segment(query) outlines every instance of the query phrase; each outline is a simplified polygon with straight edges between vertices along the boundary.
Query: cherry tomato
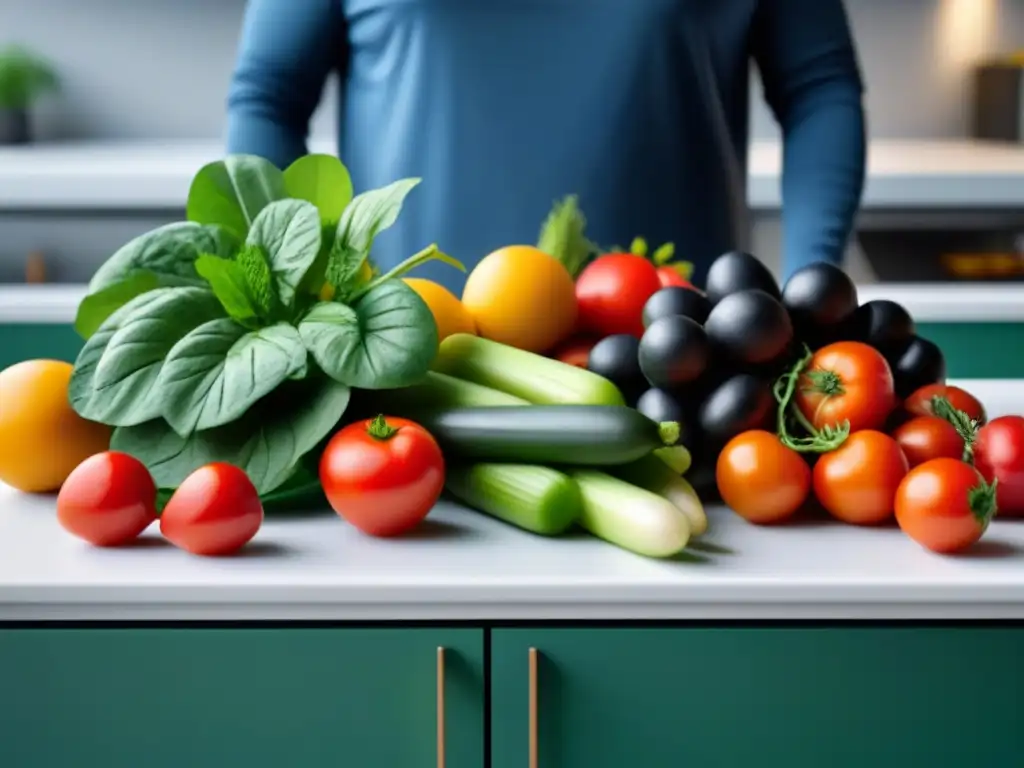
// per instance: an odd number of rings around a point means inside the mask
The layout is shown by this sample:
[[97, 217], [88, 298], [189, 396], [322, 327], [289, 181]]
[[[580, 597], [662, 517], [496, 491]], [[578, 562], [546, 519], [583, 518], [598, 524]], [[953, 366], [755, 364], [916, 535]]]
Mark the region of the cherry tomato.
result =
[[571, 338], [556, 349], [551, 356], [556, 359], [567, 364], [582, 368], [587, 368], [590, 350], [595, 344], [597, 340], [593, 338], [576, 336]]
[[670, 265], [664, 265], [656, 268], [657, 274], [662, 287], [675, 287], [694, 288], [693, 284], [679, 273], [677, 269]]
[[114, 451], [106, 451], [88, 457], [71, 472], [62, 485], [57, 496], [57, 519], [64, 529], [76, 536], [97, 546], [119, 546], [136, 539], [156, 518], [156, 504], [157, 490], [151, 475], [143, 463], [128, 454]]
[[740, 516], [753, 523], [764, 524], [779, 522], [792, 516], [803, 504], [808, 496], [811, 483], [811, 469], [800, 455], [782, 444], [776, 435], [767, 431], [751, 430], [740, 434], [728, 442], [719, 455], [716, 467], [716, 483], [723, 501]]
[[262, 524], [264, 517], [263, 507], [256, 488], [243, 470], [228, 463], [210, 463], [196, 470], [183, 481], [166, 505], [160, 517], [160, 530], [164, 537], [176, 546], [195, 555], [216, 556], [232, 554], [239, 550], [255, 536]]
[[1012, 517], [1024, 516], [1024, 416], [1009, 415], [996, 418], [979, 429], [974, 446], [974, 464], [988, 483], [998, 479], [996, 493], [1000, 516]]
[[357, 422], [342, 429], [331, 438], [321, 458], [319, 474], [327, 498], [331, 506], [340, 516], [365, 533], [377, 536], [395, 536], [412, 529], [428, 515], [443, 489], [445, 474], [443, 454], [433, 436], [421, 426], [407, 419], [379, 416], [375, 419]]
[[893, 515], [896, 490], [909, 469], [908, 462], [899, 445], [892, 437], [872, 429], [852, 433], [838, 449], [820, 455], [813, 469], [813, 490], [822, 505], [831, 515], [844, 522], [861, 525], [879, 524]]
[[873, 430], [881, 428], [896, 405], [892, 372], [884, 357], [872, 347], [860, 342], [844, 341], [825, 346], [814, 354], [800, 379], [795, 398], [796, 405], [817, 430], [827, 425], [836, 426], [847, 420], [852, 432], [869, 429]]
[[950, 423], [938, 417], [925, 415], [914, 417], [897, 428], [892, 434], [902, 449], [910, 467], [915, 467], [929, 460], [943, 457], [957, 459], [962, 459], [964, 451], [964, 440]]
[[964, 550], [979, 540], [996, 512], [995, 495], [992, 488], [975, 468], [959, 460], [951, 458], [937, 458], [920, 465], [909, 472], [899, 486], [895, 501], [895, 514], [898, 525], [912, 539], [927, 549], [940, 553], [952, 553]]
[[940, 384], [929, 384], [918, 389], [908, 397], [904, 404], [905, 410], [914, 415], [934, 415], [933, 398], [938, 397], [945, 398], [954, 409], [965, 412], [970, 418], [982, 425], [986, 420], [986, 413], [984, 407], [978, 399], [963, 389], [952, 385]]
[[584, 329], [602, 337], [620, 334], [630, 334], [639, 338], [643, 335], [642, 310], [649, 297], [662, 287], [656, 266], [644, 257], [636, 254], [620, 253], [600, 256], [590, 263], [578, 276], [576, 282], [576, 294], [579, 311], [579, 322]]

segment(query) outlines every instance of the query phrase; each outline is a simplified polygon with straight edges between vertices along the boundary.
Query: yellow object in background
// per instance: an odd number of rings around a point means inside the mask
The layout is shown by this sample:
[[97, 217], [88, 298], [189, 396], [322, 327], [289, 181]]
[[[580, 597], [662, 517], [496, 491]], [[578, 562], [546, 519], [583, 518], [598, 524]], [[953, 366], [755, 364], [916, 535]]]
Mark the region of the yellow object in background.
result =
[[52, 492], [58, 490], [72, 470], [90, 456], [108, 449], [111, 432], [109, 427], [85, 420], [72, 409], [67, 394], [73, 366], [66, 362], [51, 360], [32, 360], [15, 364], [0, 372], [0, 481], [24, 492]]
[[476, 334], [476, 328], [472, 317], [459, 299], [442, 285], [423, 278], [403, 278], [404, 282], [420, 296], [430, 309], [437, 326], [439, 342], [456, 333]]
[[475, 321], [479, 336], [533, 353], [547, 353], [574, 331], [578, 313], [573, 276], [560, 261], [535, 247], [522, 245], [502, 248], [486, 256], [468, 276], [461, 301]]

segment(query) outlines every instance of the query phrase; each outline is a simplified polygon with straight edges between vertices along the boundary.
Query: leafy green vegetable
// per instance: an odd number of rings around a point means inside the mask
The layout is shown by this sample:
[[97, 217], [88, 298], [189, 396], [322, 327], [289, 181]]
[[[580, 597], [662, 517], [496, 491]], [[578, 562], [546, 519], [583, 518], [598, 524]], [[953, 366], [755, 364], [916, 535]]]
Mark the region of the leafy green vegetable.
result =
[[299, 158], [284, 171], [284, 178], [287, 195], [292, 198], [308, 201], [317, 207], [322, 222], [334, 226], [353, 197], [353, 188], [349, 172], [337, 157], [323, 154], [311, 154]]
[[199, 325], [182, 338], [168, 353], [158, 377], [153, 395], [163, 406], [161, 414], [167, 423], [183, 437], [200, 430], [222, 426], [241, 417], [254, 404], [295, 373], [306, 370], [306, 351], [296, 329], [289, 324], [279, 324], [252, 332], [227, 317]]
[[249, 295], [259, 315], [265, 318], [272, 317], [276, 308], [276, 297], [273, 290], [273, 279], [267, 259], [261, 247], [254, 245], [247, 245], [242, 248], [236, 257], [236, 262], [239, 266]]
[[83, 339], [88, 340], [113, 312], [137, 296], [160, 287], [164, 278], [156, 273], [144, 270], [137, 272], [94, 293], [85, 296], [79, 306], [74, 325], [76, 331]]
[[250, 294], [245, 272], [237, 261], [206, 254], [200, 257], [196, 263], [197, 272], [208, 282], [213, 292], [229, 316], [247, 327], [261, 315], [260, 311]]
[[384, 283], [392, 281], [424, 263], [435, 260], [445, 263], [463, 272], [466, 272], [465, 266], [457, 260], [440, 251], [436, 244], [432, 244], [396, 266], [383, 275], [373, 278], [362, 285], [349, 292], [346, 298], [349, 303], [353, 303], [366, 293]]
[[300, 460], [334, 430], [345, 411], [350, 397], [350, 388], [323, 377], [295, 382], [287, 382], [256, 404], [244, 418], [212, 430], [196, 432], [187, 437], [180, 436], [163, 419], [115, 430], [111, 442], [111, 449], [128, 453], [146, 464], [160, 488], [176, 488], [192, 472], [207, 463], [218, 461], [233, 463], [245, 471], [261, 494], [268, 494], [280, 487], [292, 477]]
[[267, 205], [255, 220], [247, 238], [247, 245], [258, 245], [265, 254], [273, 280], [274, 293], [285, 307], [291, 308], [294, 304], [295, 294], [304, 277], [317, 258], [321, 243], [321, 226], [317, 209], [311, 203], [300, 200], [282, 200]]
[[69, 398], [73, 408], [85, 418], [113, 426], [130, 426], [156, 418], [162, 411], [160, 400], [153, 396], [153, 388], [165, 358], [178, 341], [196, 326], [223, 315], [223, 309], [210, 291], [198, 287], [158, 288], [137, 296], [111, 315], [89, 339], [77, 357], [69, 385]]
[[299, 333], [311, 356], [329, 377], [347, 385], [364, 389], [384, 389], [408, 386], [422, 378], [436, 354], [438, 343], [437, 329], [428, 307], [413, 290], [400, 280], [389, 280], [372, 289], [351, 307], [333, 302], [322, 302], [314, 306], [299, 323]]
[[205, 165], [193, 178], [187, 198], [186, 214], [189, 221], [220, 227], [232, 233], [240, 240], [245, 238], [259, 213], [271, 202], [284, 199], [287, 195], [283, 173], [266, 159], [249, 155], [236, 155]]
[[599, 248], [585, 236], [586, 219], [578, 205], [578, 197], [573, 195], [556, 202], [542, 226], [537, 245], [538, 249], [559, 260], [573, 276], [577, 275]]

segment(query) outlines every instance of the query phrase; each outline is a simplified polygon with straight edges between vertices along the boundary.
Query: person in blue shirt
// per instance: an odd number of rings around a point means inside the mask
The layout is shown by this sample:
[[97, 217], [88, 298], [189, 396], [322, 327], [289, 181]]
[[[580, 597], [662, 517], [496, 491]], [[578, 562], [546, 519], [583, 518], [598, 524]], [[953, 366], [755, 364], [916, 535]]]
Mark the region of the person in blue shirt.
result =
[[[643, 235], [651, 243], [675, 242], [678, 257], [694, 263], [697, 283], [717, 254], [747, 244], [746, 169], [750, 59], [760, 71], [765, 97], [782, 129], [783, 269], [786, 274], [814, 260], [840, 263], [862, 192], [865, 160], [864, 87], [842, 0], [248, 0], [228, 101], [227, 152], [260, 155], [283, 167], [306, 152], [309, 123], [331, 73], [339, 74], [338, 150], [359, 192], [414, 175], [424, 180], [409, 196], [399, 222], [375, 241], [374, 260], [385, 269], [433, 242], [470, 267], [498, 246], [536, 242], [539, 227], [555, 200], [576, 193], [592, 240], [609, 247]], [[465, 276], [445, 265], [431, 264], [416, 272], [460, 292]]]

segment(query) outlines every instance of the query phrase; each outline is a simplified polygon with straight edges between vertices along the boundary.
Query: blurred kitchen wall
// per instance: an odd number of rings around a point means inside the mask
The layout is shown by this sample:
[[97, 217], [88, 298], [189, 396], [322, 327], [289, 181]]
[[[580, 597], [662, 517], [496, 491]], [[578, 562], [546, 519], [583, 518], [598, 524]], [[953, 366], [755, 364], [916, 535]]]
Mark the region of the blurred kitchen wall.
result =
[[[39, 138], [166, 139], [219, 137], [223, 127], [224, 99], [245, 0], [0, 0], [0, 42], [19, 41], [33, 46], [56, 62], [65, 81], [65, 96], [42, 106], [38, 118]], [[856, 33], [867, 81], [871, 135], [876, 138], [956, 138], [966, 132], [965, 76], [970, 63], [980, 55], [1001, 53], [1024, 44], [1024, 0], [846, 0], [846, 6]], [[770, 115], [760, 100], [760, 85], [755, 81], [752, 87], [752, 137], [773, 139], [778, 134]], [[312, 129], [316, 136], [333, 137], [335, 95], [332, 83]]]

